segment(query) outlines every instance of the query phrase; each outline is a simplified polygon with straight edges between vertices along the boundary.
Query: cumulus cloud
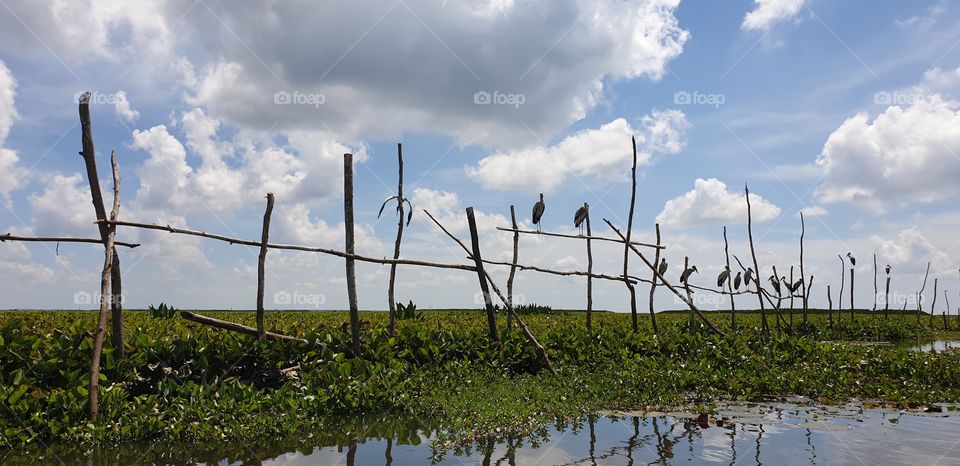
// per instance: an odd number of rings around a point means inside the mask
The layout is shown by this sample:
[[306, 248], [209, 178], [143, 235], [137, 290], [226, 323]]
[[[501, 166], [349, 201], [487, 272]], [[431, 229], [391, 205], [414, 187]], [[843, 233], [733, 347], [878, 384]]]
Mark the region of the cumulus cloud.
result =
[[[606, 82], [641, 78], [659, 80], [670, 61], [680, 55], [689, 34], [679, 26], [675, 13], [680, 0], [542, 0], [522, 3], [481, 1], [449, 2], [442, 6], [431, 0], [344, 2], [320, 10], [298, 2], [249, 1], [243, 2], [208, 1], [209, 12], [185, 16], [177, 31], [184, 44], [189, 44], [188, 66], [177, 61], [185, 82], [195, 84], [189, 101], [198, 106], [207, 106], [217, 116], [250, 128], [303, 129], [324, 125], [346, 138], [393, 138], [405, 132], [435, 132], [461, 137], [469, 132], [473, 140], [498, 147], [522, 145], [551, 137], [604, 101]], [[478, 93], [522, 97], [522, 105], [499, 105], [497, 99], [476, 99]], [[233, 35], [210, 27], [211, 23], [229, 25]]]
[[[663, 209], [656, 218], [659, 223], [671, 226], [690, 226], [720, 223], [747, 223], [747, 208], [745, 200], [739, 193], [728, 191], [726, 184], [715, 178], [706, 179], [698, 178], [695, 182], [694, 189], [676, 198], [667, 201]], [[780, 208], [754, 193], [750, 193], [751, 213], [754, 222], [765, 222], [776, 218], [780, 213]]]
[[742, 30], [757, 30], [766, 31], [772, 28], [775, 24], [792, 18], [798, 14], [806, 2], [806, 0], [754, 0], [755, 8], [746, 14], [741, 25]]
[[9, 195], [13, 190], [20, 186], [21, 180], [25, 174], [18, 164], [19, 158], [15, 151], [3, 147], [11, 127], [18, 116], [15, 104], [16, 81], [4, 62], [0, 59], [0, 200], [9, 206], [11, 202]]
[[817, 198], [824, 203], [848, 202], [878, 213], [913, 203], [929, 203], [956, 198], [960, 193], [960, 186], [956, 182], [960, 173], [960, 103], [949, 96], [959, 88], [960, 76], [954, 71], [930, 70], [920, 84], [912, 88], [912, 94], [890, 94], [896, 96], [910, 96], [902, 103], [889, 106], [871, 121], [869, 114], [864, 111], [848, 119], [830, 135], [816, 163], [824, 172], [825, 180], [817, 189]]
[[[62, 235], [67, 236], [96, 237], [97, 228], [94, 223], [96, 219], [89, 188], [84, 177], [78, 173], [67, 176], [57, 174], [49, 178], [42, 192], [32, 194], [28, 197], [28, 201], [32, 208], [34, 216], [32, 220], [34, 230], [43, 234], [53, 236]], [[104, 199], [109, 203], [111, 199]]]
[[684, 133], [690, 125], [683, 113], [678, 110], [655, 111], [640, 119], [640, 127], [634, 128], [622, 117], [595, 129], [586, 129], [571, 135], [554, 145], [547, 146], [543, 145], [511, 152], [497, 152], [480, 160], [476, 166], [468, 166], [466, 170], [468, 175], [482, 184], [485, 188], [551, 192], [565, 183], [567, 176], [583, 177], [596, 175], [610, 179], [615, 179], [623, 174], [625, 167], [629, 167], [632, 154], [630, 139], [633, 135], [637, 135], [638, 155], [638, 167], [651, 165], [658, 154], [675, 154], [685, 146]]
[[932, 244], [917, 228], [915, 227], [900, 231], [895, 239], [887, 240], [877, 236], [872, 236], [870, 240], [876, 250], [879, 258], [903, 271], [918, 273], [924, 271], [926, 262], [931, 261], [933, 275], [951, 273], [955, 273], [955, 267], [949, 256]]
[[135, 122], [139, 117], [139, 112], [133, 109], [124, 91], [118, 91], [115, 95], [115, 110], [118, 117], [129, 123]]
[[824, 216], [828, 215], [827, 209], [822, 206], [816, 205], [805, 207], [799, 211], [806, 217], [813, 217]]

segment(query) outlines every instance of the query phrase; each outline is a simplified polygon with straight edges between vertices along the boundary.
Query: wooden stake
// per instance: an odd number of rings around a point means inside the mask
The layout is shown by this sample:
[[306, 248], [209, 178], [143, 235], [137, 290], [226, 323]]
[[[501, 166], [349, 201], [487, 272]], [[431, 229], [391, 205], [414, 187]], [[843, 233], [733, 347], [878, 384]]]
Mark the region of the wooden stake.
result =
[[[511, 265], [507, 283], [507, 298], [511, 307], [514, 303], [513, 285], [517, 268], [519, 235], [515, 212], [515, 207], [511, 204], [510, 209], [511, 220], [513, 229], [515, 230], [513, 236], [513, 253]], [[512, 317], [512, 313], [508, 313], [507, 318], [507, 330], [512, 331], [513, 326]]]
[[[588, 238], [595, 241], [613, 242], [619, 244], [624, 244], [623, 240], [601, 236], [595, 236], [589, 235], [587, 236], [566, 234], [542, 231], [530, 230], [524, 230], [517, 228], [512, 228], [496, 227], [497, 230], [506, 232], [531, 235], [545, 236], [581, 240]], [[631, 244], [635, 246], [658, 249], [666, 249], [666, 246], [646, 243], [642, 242], [632, 241]]]
[[794, 323], [793, 319], [794, 301], [794, 294], [789, 288], [793, 285], [794, 281], [794, 266], [791, 265], [789, 271], [789, 284], [787, 287], [790, 292], [790, 301], [789, 299], [790, 304], [789, 323], [792, 328]]
[[[931, 262], [928, 262], [922, 286], [917, 296], [917, 309], [918, 313], [923, 312], [922, 303], [922, 297], [927, 281], [929, 273]], [[931, 312], [931, 316], [934, 314]]]
[[590, 236], [592, 235], [589, 211], [589, 207], [587, 203], [584, 203], [584, 207], [588, 209], [585, 221], [587, 233], [586, 245], [588, 262], [587, 271], [587, 321], [586, 323], [588, 335], [592, 335], [592, 314], [593, 306], [592, 283], [593, 257], [592, 253]]
[[873, 279], [874, 289], [874, 298], [872, 310], [875, 311], [877, 310], [878, 283], [877, 280], [877, 264], [876, 255], [874, 252], [873, 257], [873, 271], [874, 271], [873, 275], [874, 281]]
[[[78, 243], [103, 244], [102, 239], [67, 237], [34, 237], [16, 236], [8, 233], [0, 234], [0, 243], [8, 241], [23, 242], [35, 242]], [[115, 241], [115, 246], [134, 248], [141, 246], [141, 243], [134, 243]]]
[[[345, 252], [351, 255], [355, 254], [354, 223], [353, 188], [353, 155], [347, 152], [344, 156], [344, 208], [345, 230]], [[355, 261], [352, 257], [348, 257], [345, 262], [345, 266], [350, 317], [352, 344], [352, 349], [355, 356], [359, 357], [361, 353], [360, 328], [360, 320], [357, 299]]]
[[850, 315], [851, 321], [855, 321], [854, 308], [855, 287], [854, 284], [854, 268], [852, 265], [849, 270], [850, 270], [851, 285], [850, 290]]
[[265, 283], [265, 263], [269, 241], [269, 231], [272, 212], [274, 205], [274, 193], [268, 193], [266, 197], [267, 201], [266, 209], [263, 218], [262, 227], [261, 246], [258, 261], [258, 278], [257, 301], [257, 309], [256, 320], [258, 336], [258, 340], [265, 340], [264, 307]]
[[833, 319], [832, 315], [833, 305], [831, 292], [830, 285], [827, 285], [828, 310], [829, 316], [829, 322], [831, 327], [833, 324]]
[[[800, 247], [800, 276], [802, 279], [805, 275], [804, 270], [804, 247], [805, 225], [803, 214], [801, 210], [800, 214], [801, 224]], [[802, 285], [802, 295], [803, 317], [803, 323], [807, 324], [809, 304], [808, 297], [809, 296], [807, 290], [809, 285], [805, 280]]]
[[[935, 277], [934, 282], [933, 297], [934, 295], [930, 311], [932, 316], [935, 312], [936, 308], [937, 293], [938, 287], [938, 278]], [[948, 305], [946, 312], [949, 312], [949, 307]]]
[[[690, 277], [688, 275], [685, 280], [682, 282], [688, 301], [692, 302], [692, 293], [688, 282]], [[688, 327], [688, 331], [692, 333], [694, 331], [695, 317], [693, 310], [691, 309], [689, 313]], [[689, 257], [685, 255], [684, 260], [683, 274], [689, 269]]]
[[496, 326], [493, 303], [491, 297], [480, 251], [478, 231], [475, 218], [474, 209], [469, 206], [466, 211], [472, 246], [472, 250], [471, 254], [475, 262], [480, 287], [483, 298], [487, 316], [489, 335], [492, 340], [499, 342], [500, 340]]
[[[105, 329], [108, 311], [110, 307], [109, 299], [115, 248], [113, 244], [116, 231], [116, 227], [108, 227], [104, 244], [104, 263], [101, 278], [101, 296], [98, 323], [94, 339], [94, 344], [91, 362], [90, 377], [88, 387], [88, 420], [95, 420], [99, 412], [99, 398], [98, 394], [99, 388], [100, 362], [105, 336]], [[114, 193], [114, 200], [110, 218], [116, 220], [120, 206], [120, 180], [116, 154], [112, 152], [111, 161], [113, 169]]]
[[[187, 320], [217, 328], [236, 332], [252, 336], [260, 339], [260, 333], [258, 329], [231, 322], [221, 320], [186, 311], [181, 311], [180, 316]], [[275, 333], [267, 331], [263, 333], [262, 339], [307, 344], [310, 342], [301, 338]]]
[[845, 286], [845, 280], [846, 272], [844, 258], [838, 253], [838, 258], [841, 263], [841, 287], [838, 298], [838, 320], [842, 320], [843, 293]]
[[[731, 314], [731, 331], [735, 331], [736, 324], [735, 313], [734, 293], [732, 283], [733, 279], [729, 275], [727, 281], [727, 286], [730, 298]], [[723, 229], [724, 247], [726, 262], [726, 267], [731, 275], [732, 271], [730, 267], [730, 258], [728, 241], [727, 236], [727, 229], [724, 224]]]
[[626, 234], [624, 238], [623, 271], [624, 282], [629, 291], [632, 328], [634, 332], [638, 331], [637, 311], [636, 304], [635, 289], [632, 283], [628, 279], [628, 262], [631, 245], [632, 226], [634, 214], [636, 193], [636, 183], [637, 151], [635, 136], [631, 137], [632, 153], [632, 161], [631, 178], [632, 182], [631, 197], [629, 208]]
[[[401, 243], [405, 221], [409, 223], [409, 218], [405, 219], [404, 204], [406, 201], [403, 194], [403, 167], [402, 144], [397, 143], [398, 165], [398, 178], [397, 211], [399, 216], [397, 234], [394, 251], [394, 259], [399, 259], [400, 255]], [[389, 334], [394, 336], [396, 327], [395, 281], [397, 265], [391, 263], [390, 270], [388, 292], [389, 320]]]
[[752, 212], [749, 194], [749, 188], [745, 183], [745, 196], [747, 205], [748, 221], [748, 237], [753, 263], [757, 276], [755, 282], [756, 289], [760, 307], [762, 331], [765, 333], [769, 333], [769, 327], [767, 322], [764, 304], [762, 295], [760, 282], [761, 280], [760, 276], [761, 272], [757, 262], [752, 233]]
[[[89, 105], [91, 92], [84, 92], [81, 96], [79, 102], [79, 115], [81, 126], [81, 134], [82, 150], [80, 154], [83, 158], [97, 221], [103, 220], [107, 218], [96, 165], [94, 141], [92, 134], [92, 126]], [[122, 308], [121, 299], [117, 298], [111, 305], [111, 316], [114, 331], [113, 338], [114, 352], [117, 358], [122, 358], [124, 354], [122, 328]], [[121, 281], [119, 265], [111, 270], [111, 275], [115, 273], [116, 277], [111, 276], [111, 291], [117, 291], [117, 296], [121, 296]], [[102, 243], [106, 246], [108, 233], [110, 229], [107, 224], [99, 223], [98, 227]], [[111, 263], [120, 261], [117, 259]]]
[[[654, 303], [654, 297], [657, 284], [657, 275], [655, 271], [652, 273], [649, 297], [649, 311], [654, 334], [655, 335], [659, 334], [657, 324]], [[660, 226], [658, 222], [655, 224], [656, 240], [656, 245], [660, 247], [661, 239]], [[655, 249], [654, 267], [658, 267], [660, 262], [660, 249], [659, 247]]]
[[885, 298], [884, 317], [887, 318], [889, 311], [889, 294], [891, 277], [890, 277], [889, 272], [886, 276], [885, 294]]

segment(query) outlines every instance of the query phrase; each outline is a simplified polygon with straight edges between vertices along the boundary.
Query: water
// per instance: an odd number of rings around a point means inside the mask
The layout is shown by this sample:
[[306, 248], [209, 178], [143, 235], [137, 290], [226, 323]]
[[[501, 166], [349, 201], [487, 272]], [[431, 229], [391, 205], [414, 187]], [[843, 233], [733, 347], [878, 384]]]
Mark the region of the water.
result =
[[682, 412], [608, 412], [568, 425], [552, 426], [525, 438], [477, 442], [468, 448], [435, 454], [430, 441], [432, 431], [418, 427], [418, 422], [394, 420], [356, 421], [335, 434], [300, 438], [292, 442], [263, 443], [209, 449], [199, 446], [180, 448], [157, 444], [108, 448], [85, 453], [53, 448], [38, 456], [9, 455], [0, 459], [3, 464], [75, 464], [181, 464], [346, 465], [417, 465], [433, 463], [445, 465], [596, 465], [671, 464], [747, 465], [752, 464], [886, 464], [933, 465], [960, 464], [960, 412], [946, 410], [942, 413], [901, 412], [850, 405], [837, 407], [782, 404], [741, 404], [718, 407], [711, 416]]
[[935, 352], [951, 351], [960, 349], [960, 341], [952, 340], [934, 340], [918, 344], [911, 344], [908, 348], [914, 351], [927, 352], [937, 351]]

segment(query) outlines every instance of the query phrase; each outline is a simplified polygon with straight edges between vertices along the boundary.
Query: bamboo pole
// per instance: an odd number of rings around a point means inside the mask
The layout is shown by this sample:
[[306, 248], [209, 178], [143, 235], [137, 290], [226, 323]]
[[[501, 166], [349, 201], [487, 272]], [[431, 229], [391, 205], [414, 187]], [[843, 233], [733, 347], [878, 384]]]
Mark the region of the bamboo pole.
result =
[[[517, 268], [518, 256], [519, 234], [517, 231], [517, 225], [514, 205], [510, 205], [510, 211], [512, 226], [514, 230], [513, 239], [513, 253], [509, 276], [507, 282], [507, 299], [512, 307], [514, 303], [513, 285]], [[507, 318], [507, 330], [512, 331], [513, 326], [512, 313], [508, 313]]]
[[587, 209], [587, 214], [585, 219], [587, 232], [586, 245], [588, 263], [587, 268], [587, 319], [586, 323], [588, 335], [592, 335], [592, 317], [593, 305], [592, 282], [593, 259], [590, 236], [592, 235], [589, 211], [589, 206], [585, 202], [583, 207]]
[[745, 183], [745, 195], [747, 207], [748, 221], [748, 237], [754, 269], [757, 275], [755, 282], [760, 309], [762, 330], [765, 334], [769, 332], [769, 328], [766, 317], [765, 309], [762, 296], [761, 297], [760, 273], [760, 269], [757, 262], [752, 233], [752, 212], [749, 194], [749, 188]]
[[[394, 260], [385, 258], [381, 259], [325, 248], [271, 243], [267, 245], [269, 249], [288, 250], [326, 254], [347, 259], [352, 259], [358, 261], [385, 265], [392, 264], [407, 265], [460, 270], [475, 272], [474, 266], [470, 265], [439, 263], [418, 260], [400, 259]], [[223, 235], [194, 230], [172, 227], [168, 225], [160, 225], [128, 221], [118, 221], [105, 221], [101, 223], [135, 228], [164, 231], [171, 233], [208, 238], [232, 244], [257, 247], [261, 246], [262, 242], [229, 237]]]
[[[8, 233], [0, 234], [0, 242], [12, 241], [13, 242], [35, 242], [78, 243], [103, 244], [102, 239], [69, 237], [34, 237], [18, 236]], [[114, 241], [115, 246], [127, 247], [132, 249], [142, 245], [139, 243], [133, 243]]]
[[[656, 277], [664, 286], [678, 297], [685, 301], [688, 306], [699, 316], [712, 331], [722, 336], [725, 334], [711, 322], [703, 312], [698, 309], [693, 302], [689, 300], [683, 295], [662, 276], [657, 270], [656, 266], [652, 265], [640, 251], [635, 247], [626, 242], [630, 248], [641, 260], [645, 265], [653, 271]], [[604, 222], [618, 235], [625, 240], [625, 236], [609, 220], [604, 218]]]
[[623, 238], [624, 243], [623, 264], [623, 273], [624, 283], [629, 291], [632, 328], [634, 332], [638, 332], [638, 327], [635, 288], [628, 279], [629, 274], [628, 269], [629, 252], [632, 247], [631, 243], [632, 227], [634, 214], [636, 193], [636, 183], [637, 151], [635, 136], [631, 138], [632, 152], [632, 161], [631, 178], [632, 182], [631, 197], [629, 208], [626, 234]]
[[[345, 252], [351, 255], [355, 253], [354, 223], [353, 188], [353, 155], [347, 152], [344, 156], [344, 198]], [[345, 261], [346, 282], [349, 303], [352, 349], [355, 356], [359, 357], [361, 353], [360, 328], [360, 320], [357, 300], [355, 260], [348, 257]]]
[[[588, 239], [596, 241], [602, 241], [613, 242], [619, 244], [624, 244], [622, 240], [602, 236], [598, 236], [586, 235], [588, 236], [566, 234], [542, 231], [544, 232], [539, 232], [535, 230], [525, 230], [514, 227], [514, 228], [495, 227], [497, 230], [519, 234], [525, 234], [543, 236], [547, 236], [579, 240]], [[641, 242], [632, 241], [631, 244], [635, 246], [657, 249], [668, 249], [663, 245], [659, 245]]]
[[[404, 203], [408, 201], [403, 196], [403, 165], [402, 144], [397, 143], [398, 167], [398, 193], [396, 197], [397, 202], [398, 222], [397, 233], [394, 250], [394, 259], [399, 259], [405, 220]], [[396, 313], [395, 290], [395, 283], [397, 264], [390, 264], [390, 270], [388, 292], [389, 320], [389, 333], [394, 336], [396, 329]], [[407, 218], [405, 222], [409, 223], [413, 210], [411, 205], [410, 217]]]
[[[487, 281], [507, 310], [508, 314], [512, 315], [515, 320], [528, 341], [535, 349], [543, 363], [551, 373], [556, 374], [556, 371], [545, 349], [540, 343], [534, 334], [529, 329], [518, 314], [516, 314], [512, 301], [503, 295], [490, 275], [484, 270]], [[427, 211], [423, 211], [443, 232], [455, 242], [470, 256], [473, 252], [459, 239], [449, 231], [435, 218]]]
[[261, 246], [258, 261], [258, 277], [257, 300], [257, 307], [256, 320], [258, 336], [258, 340], [263, 340], [265, 336], [264, 311], [265, 281], [265, 263], [268, 247], [269, 231], [272, 212], [274, 205], [274, 193], [268, 193], [266, 197], [267, 201], [266, 209], [263, 218], [262, 227]]
[[[98, 323], [95, 335], [88, 388], [88, 420], [95, 420], [99, 412], [99, 390], [100, 362], [105, 336], [105, 329], [109, 305], [109, 299], [115, 249], [113, 244], [116, 231], [116, 227], [108, 227], [106, 233], [104, 244], [104, 263], [101, 278], [101, 296]], [[111, 162], [113, 170], [114, 194], [113, 207], [110, 215], [110, 219], [116, 219], [120, 206], [120, 179], [115, 151], [111, 156]]]
[[[656, 272], [652, 272], [651, 283], [649, 295], [649, 311], [653, 329], [655, 336], [659, 333], [657, 325], [654, 303], [654, 297], [657, 284]], [[660, 246], [661, 240], [660, 226], [658, 222], [655, 224], [656, 240], [656, 245]], [[661, 249], [658, 247], [655, 250], [654, 266], [658, 266], [660, 261], [660, 253]]]
[[468, 207], [466, 210], [472, 248], [471, 254], [474, 260], [477, 271], [480, 288], [484, 301], [487, 316], [489, 336], [493, 340], [499, 342], [500, 340], [496, 326], [493, 302], [490, 293], [486, 275], [483, 267], [483, 263], [480, 248], [478, 231], [473, 207]]
[[[80, 153], [83, 159], [96, 217], [98, 221], [108, 219], [100, 186], [99, 177], [96, 165], [96, 156], [89, 105], [91, 92], [84, 92], [79, 99], [79, 117], [81, 125], [81, 137], [82, 149]], [[114, 250], [111, 271], [111, 293], [116, 293], [117, 299], [111, 301], [111, 315], [113, 332], [112, 339], [115, 354], [117, 358], [122, 358], [124, 354], [122, 326], [122, 306], [121, 302], [122, 290], [119, 259]], [[112, 229], [105, 224], [97, 223], [102, 243], [106, 247], [108, 231]], [[111, 159], [115, 155], [111, 153]]]

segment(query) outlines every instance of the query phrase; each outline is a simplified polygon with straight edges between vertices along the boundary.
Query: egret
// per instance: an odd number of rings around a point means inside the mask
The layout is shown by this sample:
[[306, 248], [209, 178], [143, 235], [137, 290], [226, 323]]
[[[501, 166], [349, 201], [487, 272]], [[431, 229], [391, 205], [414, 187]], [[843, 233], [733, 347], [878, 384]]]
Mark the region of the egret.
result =
[[733, 284], [734, 287], [736, 291], [739, 291], [739, 286], [740, 288], [742, 278], [741, 276], [741, 272], [738, 271], [738, 272], [734, 279]]
[[753, 269], [748, 267], [744, 275], [744, 284], [745, 286], [749, 286], [752, 278], [753, 278]]
[[582, 207], [578, 208], [574, 216], [574, 226], [580, 228], [580, 235], [583, 236], [583, 222], [587, 219], [588, 215], [589, 208], [586, 202]]
[[888, 263], [885, 267], [885, 271], [887, 275], [889, 275], [891, 271], [891, 267]]
[[662, 277], [667, 272], [668, 266], [667, 262], [666, 262], [665, 258], [661, 258], [661, 262], [660, 262], [658, 270], [658, 274]]
[[723, 284], [729, 280], [730, 270], [728, 266], [724, 266], [724, 270], [719, 274], [717, 281], [717, 286], [721, 288], [723, 287]]
[[534, 204], [532, 211], [532, 221], [537, 227], [539, 233], [541, 231], [541, 227], [540, 222], [545, 209], [545, 206], [543, 193], [540, 193], [540, 200]]
[[697, 267], [694, 265], [687, 269], [681, 274], [680, 281], [685, 284], [687, 284], [689, 278], [692, 273], [698, 273]]
[[778, 296], [781, 295], [781, 289], [780, 282], [775, 275], [770, 275], [769, 280], [771, 284], [776, 292]]
[[856, 264], [856, 260], [849, 251], [846, 256], [847, 256], [852, 266], [855, 266]]

